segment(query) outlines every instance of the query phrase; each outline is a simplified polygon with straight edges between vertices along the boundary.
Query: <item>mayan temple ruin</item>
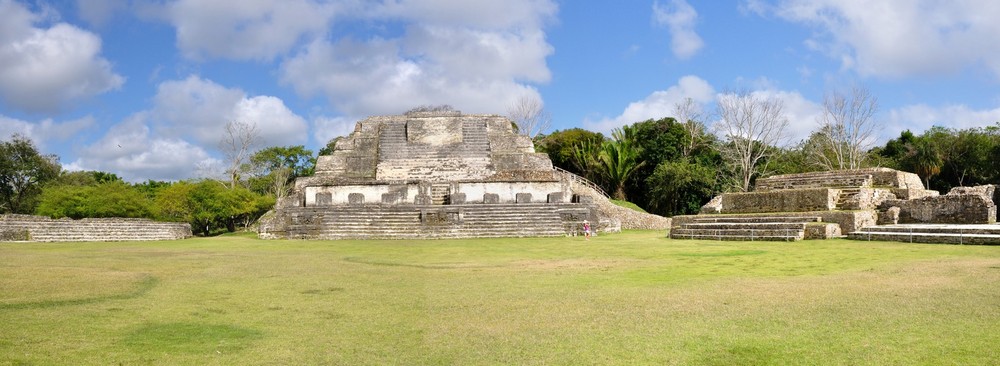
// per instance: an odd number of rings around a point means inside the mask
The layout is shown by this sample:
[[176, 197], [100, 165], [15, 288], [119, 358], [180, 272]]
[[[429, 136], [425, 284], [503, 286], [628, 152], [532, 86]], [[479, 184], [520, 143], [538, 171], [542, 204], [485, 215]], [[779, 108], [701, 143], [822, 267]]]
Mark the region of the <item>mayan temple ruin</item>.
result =
[[511, 120], [498, 115], [469, 115], [454, 111], [411, 112], [404, 115], [371, 117], [358, 122], [350, 135], [337, 141], [333, 154], [318, 157], [315, 175], [296, 179], [292, 195], [277, 203], [274, 210], [261, 219], [259, 234], [260, 238], [317, 239], [370, 239], [558, 236], [578, 234], [585, 219], [604, 232], [620, 230], [620, 221], [601, 212], [598, 192], [580, 178], [554, 168], [547, 155], [535, 152], [530, 138], [515, 133]]
[[996, 225], [997, 192], [995, 186], [959, 187], [944, 195], [932, 190], [926, 190], [916, 174], [884, 168], [864, 169], [780, 175], [758, 179], [754, 192], [728, 193], [716, 197], [703, 207], [700, 214], [674, 217], [670, 237], [678, 239], [753, 240], [775, 240], [790, 241], [844, 237], [860, 240], [881, 240], [930, 243], [981, 244], [1000, 244], [1000, 225]]

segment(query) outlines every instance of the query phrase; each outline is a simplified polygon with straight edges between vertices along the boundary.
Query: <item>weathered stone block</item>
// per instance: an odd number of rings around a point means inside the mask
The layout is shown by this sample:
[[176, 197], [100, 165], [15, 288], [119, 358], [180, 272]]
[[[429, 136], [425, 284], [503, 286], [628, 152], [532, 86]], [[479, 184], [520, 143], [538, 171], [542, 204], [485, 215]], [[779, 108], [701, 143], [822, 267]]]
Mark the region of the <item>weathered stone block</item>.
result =
[[381, 203], [384, 204], [396, 204], [399, 202], [400, 198], [398, 194], [394, 193], [383, 193], [381, 196]]
[[448, 203], [452, 205], [456, 205], [463, 204], [466, 202], [466, 194], [464, 193], [453, 193], [448, 196]]
[[360, 193], [350, 193], [348, 196], [348, 203], [353, 205], [354, 204], [364, 204], [365, 202], [365, 198], [364, 194]]
[[418, 205], [432, 205], [433, 201], [430, 195], [424, 194], [420, 194], [416, 195], [414, 203]]
[[315, 197], [316, 201], [316, 205], [322, 206], [325, 205], [332, 205], [333, 200], [332, 197], [332, 193], [326, 192], [319, 192], [321, 193], [316, 193]]
[[877, 225], [893, 225], [899, 223], [900, 209], [899, 207], [894, 206], [890, 207], [884, 211], [879, 212]]
[[581, 203], [590, 204], [594, 203], [593, 197], [586, 195], [575, 194], [573, 197], [573, 203]]
[[515, 197], [515, 202], [518, 203], [531, 203], [532, 201], [532, 194], [530, 193], [517, 193]]
[[563, 197], [564, 197], [562, 192], [552, 192], [547, 195], [547, 203], [562, 203], [563, 201]]
[[491, 193], [485, 193], [483, 197], [483, 203], [486, 204], [498, 204], [499, 202], [499, 194]]

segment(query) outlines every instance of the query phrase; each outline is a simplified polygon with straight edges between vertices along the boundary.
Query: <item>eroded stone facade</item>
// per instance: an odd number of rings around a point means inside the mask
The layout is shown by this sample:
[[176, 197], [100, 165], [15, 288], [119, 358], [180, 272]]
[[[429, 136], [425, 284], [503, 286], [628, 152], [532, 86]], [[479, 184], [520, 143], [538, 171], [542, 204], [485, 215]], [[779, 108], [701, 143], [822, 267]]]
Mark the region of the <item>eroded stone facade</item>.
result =
[[[515, 133], [510, 119], [495, 115], [468, 115], [450, 111], [412, 113], [408, 115], [371, 117], [358, 122], [350, 135], [338, 141], [332, 154], [318, 157], [315, 175], [296, 179], [293, 195], [277, 204], [275, 210], [262, 219], [259, 232], [262, 238], [379, 238], [499, 236], [537, 236], [570, 234], [585, 220], [593, 222], [595, 227], [616, 228], [621, 226], [601, 217], [593, 204], [572, 190], [572, 182], [559, 177], [547, 155], [536, 152], [530, 138]], [[398, 217], [393, 223], [382, 219], [390, 216]]]

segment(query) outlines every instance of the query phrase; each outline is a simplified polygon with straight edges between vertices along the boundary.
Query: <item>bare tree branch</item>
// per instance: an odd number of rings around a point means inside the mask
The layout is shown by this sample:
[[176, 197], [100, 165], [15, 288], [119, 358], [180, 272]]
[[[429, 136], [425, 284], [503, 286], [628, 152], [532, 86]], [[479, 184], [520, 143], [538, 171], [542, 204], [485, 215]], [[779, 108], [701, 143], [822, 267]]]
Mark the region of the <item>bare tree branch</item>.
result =
[[810, 154], [815, 163], [829, 170], [854, 169], [862, 168], [868, 156], [868, 152], [874, 144], [876, 131], [878, 126], [874, 116], [878, 109], [877, 99], [865, 87], [853, 86], [848, 95], [838, 92], [828, 93], [824, 98], [824, 112], [818, 121], [820, 126], [818, 143]]
[[721, 150], [733, 173], [733, 186], [740, 191], [750, 191], [752, 178], [766, 172], [767, 156], [785, 139], [784, 132], [789, 123], [783, 111], [783, 102], [779, 99], [745, 91], [721, 94], [717, 102], [718, 113], [721, 119], [716, 126], [723, 137], [727, 139]]
[[227, 164], [227, 173], [231, 180], [230, 188], [235, 188], [240, 181], [240, 175], [250, 156], [257, 146], [259, 138], [259, 132], [256, 125], [240, 121], [231, 121], [226, 124], [225, 128], [226, 132], [219, 144], [220, 150], [224, 153]]
[[688, 135], [688, 139], [683, 146], [683, 155], [688, 156], [704, 142], [702, 138], [704, 134], [704, 126], [702, 122], [703, 117], [699, 106], [694, 102], [692, 98], [685, 98], [684, 100], [675, 104], [674, 112], [676, 120], [683, 125]]
[[518, 133], [532, 138], [548, 129], [551, 124], [551, 117], [549, 113], [544, 110], [544, 105], [541, 99], [536, 96], [530, 95], [523, 95], [507, 108], [507, 116], [517, 124], [518, 128]]

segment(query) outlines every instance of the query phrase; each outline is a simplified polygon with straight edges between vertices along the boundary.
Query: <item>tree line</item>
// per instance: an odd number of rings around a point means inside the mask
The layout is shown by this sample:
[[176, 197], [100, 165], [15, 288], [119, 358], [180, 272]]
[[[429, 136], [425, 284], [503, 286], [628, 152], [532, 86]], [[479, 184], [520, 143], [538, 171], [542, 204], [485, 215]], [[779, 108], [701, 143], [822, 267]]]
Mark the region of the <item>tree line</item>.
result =
[[33, 214], [57, 218], [94, 218], [109, 217], [146, 218], [163, 221], [188, 222], [196, 234], [207, 235], [248, 227], [274, 206], [275, 201], [288, 193], [295, 178], [300, 176], [311, 175], [315, 164], [313, 153], [302, 146], [272, 147], [246, 152], [242, 162], [229, 168], [229, 182], [211, 178], [172, 182], [150, 180], [140, 183], [129, 183], [112, 173], [96, 171], [65, 171], [60, 168], [58, 156], [41, 154], [31, 140], [23, 136], [16, 135], [0, 143], [0, 213]]
[[881, 146], [875, 146], [878, 102], [864, 87], [854, 87], [845, 92], [832, 92], [823, 98], [824, 113], [818, 118], [815, 130], [803, 141], [788, 143], [783, 136], [788, 123], [780, 100], [760, 93], [729, 92], [720, 97], [713, 117], [717, 122], [711, 132], [704, 123], [705, 118], [689, 99], [674, 106], [674, 116], [637, 122], [614, 130], [610, 136], [577, 128], [553, 132], [535, 137], [536, 149], [549, 155], [554, 165], [584, 177], [599, 185], [615, 199], [629, 201], [650, 212], [666, 216], [697, 213], [702, 205], [721, 192], [751, 191], [757, 178], [773, 175], [871, 167], [886, 167], [917, 173], [924, 181], [926, 187], [944, 192], [953, 187], [1000, 183], [1000, 122], [993, 126], [962, 129], [934, 127], [917, 136], [908, 130]]

